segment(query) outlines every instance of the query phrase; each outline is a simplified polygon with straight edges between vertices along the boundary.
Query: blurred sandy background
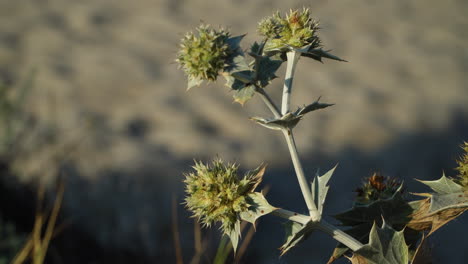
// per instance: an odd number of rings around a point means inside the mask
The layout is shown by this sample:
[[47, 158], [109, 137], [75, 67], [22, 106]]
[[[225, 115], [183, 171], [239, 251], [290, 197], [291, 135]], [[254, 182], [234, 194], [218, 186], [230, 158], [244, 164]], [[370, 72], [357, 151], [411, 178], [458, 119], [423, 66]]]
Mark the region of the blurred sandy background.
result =
[[[411, 178], [436, 179], [444, 171], [451, 176], [462, 141], [468, 139], [468, 0], [373, 1], [369, 0], [316, 1], [174, 0], [0, 0], [0, 80], [17, 87], [36, 69], [27, 107], [39, 126], [48, 131], [47, 143], [25, 142], [35, 151], [15, 157], [14, 169], [18, 178], [24, 183], [36, 181], [52, 182], [56, 174], [48, 172], [61, 155], [70, 154], [59, 166], [66, 180], [65, 213], [101, 245], [147, 256], [153, 263], [174, 262], [170, 213], [173, 194], [181, 202], [183, 197], [182, 172], [189, 171], [193, 158], [206, 160], [218, 154], [225, 159], [241, 163], [243, 169], [253, 168], [263, 161], [269, 164], [265, 181], [271, 184], [269, 196], [273, 204], [299, 210], [305, 210], [282, 135], [258, 126], [248, 120], [249, 116], [270, 114], [257, 97], [242, 107], [234, 102], [222, 82], [186, 91], [185, 77], [174, 62], [180, 38], [201, 22], [228, 26], [234, 35], [247, 33], [243, 47], [260, 38], [256, 34], [257, 21], [277, 10], [285, 12], [290, 8], [311, 7], [312, 15], [321, 21], [321, 37], [325, 47], [350, 63], [327, 61], [323, 65], [302, 58], [296, 76], [293, 103], [300, 106], [322, 96], [322, 102], [337, 103], [333, 107], [307, 116], [296, 130], [296, 139], [308, 173], [313, 173], [317, 168], [328, 169], [336, 163], [340, 164], [334, 179], [327, 213], [331, 215], [350, 206], [354, 188], [375, 170], [404, 179], [411, 188], [420, 188]], [[246, 256], [247, 263], [324, 263], [335, 244], [330, 238], [318, 234], [288, 255], [279, 258], [276, 250], [281, 244], [283, 236], [278, 219], [266, 219], [264, 229], [261, 224]], [[433, 239], [435, 263], [462, 263], [468, 256], [466, 252], [468, 218], [463, 216], [440, 231]], [[186, 260], [192, 255], [192, 221], [180, 205], [179, 216], [182, 243]], [[281, 83], [278, 78], [269, 88], [275, 99], [279, 99]], [[277, 230], [278, 236], [271, 237], [272, 230]]]

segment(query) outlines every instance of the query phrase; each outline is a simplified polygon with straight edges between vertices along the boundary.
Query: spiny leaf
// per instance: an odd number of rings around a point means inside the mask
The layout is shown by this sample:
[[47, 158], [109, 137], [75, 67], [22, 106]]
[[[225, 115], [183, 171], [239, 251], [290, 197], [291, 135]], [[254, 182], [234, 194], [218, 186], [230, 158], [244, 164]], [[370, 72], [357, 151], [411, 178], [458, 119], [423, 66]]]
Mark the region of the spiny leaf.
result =
[[325, 201], [327, 193], [329, 189], [328, 182], [333, 174], [335, 169], [336, 169], [336, 165], [334, 168], [330, 170], [322, 176], [317, 175], [315, 176], [311, 187], [312, 197], [321, 216], [323, 209], [323, 205]]
[[296, 116], [294, 113], [288, 112], [280, 118], [266, 119], [259, 117], [251, 117], [250, 120], [254, 121], [263, 126], [274, 130], [289, 129], [295, 127], [302, 117], [303, 116]]
[[404, 264], [408, 263], [408, 247], [405, 242], [403, 231], [396, 231], [384, 221], [381, 229], [374, 223], [369, 235], [369, 243], [357, 251], [355, 253], [350, 259], [353, 264], [359, 263], [360, 264]]
[[317, 110], [326, 108], [330, 106], [333, 106], [334, 104], [321, 103], [319, 102], [320, 98], [318, 98], [315, 102], [306, 106], [300, 108], [295, 111], [296, 116], [297, 115], [301, 115], [302, 116], [312, 111], [316, 111]]
[[226, 42], [231, 50], [235, 50], [240, 49], [240, 43], [245, 36], [247, 34], [242, 34], [244, 35], [241, 35], [229, 38]]
[[240, 89], [235, 90], [234, 93], [233, 97], [235, 102], [239, 103], [242, 105], [249, 100], [255, 95], [256, 89], [253, 85], [248, 85], [250, 86], [245, 86]]
[[463, 187], [460, 185], [456, 183], [451, 179], [446, 177], [444, 173], [443, 175], [440, 179], [433, 181], [423, 181], [419, 180], [419, 181], [428, 186], [434, 191], [439, 194], [450, 194], [454, 193], [463, 192]]
[[429, 235], [447, 223], [460, 215], [464, 212], [468, 210], [468, 193], [464, 192], [463, 187], [444, 175], [439, 180], [431, 181], [420, 181], [429, 186], [436, 193], [428, 193], [418, 194], [416, 195], [428, 197], [428, 198], [410, 203], [414, 211], [411, 216], [411, 220], [408, 224], [408, 227], [417, 230], [425, 230], [430, 229]]
[[281, 252], [281, 256], [285, 254], [287, 252], [292, 248], [297, 245], [308, 237], [314, 230], [314, 223], [311, 221], [304, 225], [296, 222], [288, 221], [285, 226], [286, 232], [286, 241], [280, 248]]
[[256, 220], [260, 217], [264, 215], [268, 214], [275, 210], [276, 210], [276, 208], [270, 205], [263, 195], [264, 194], [257, 192], [256, 192], [248, 194], [247, 202], [249, 205], [248, 211], [242, 212], [241, 212], [240, 216], [242, 220], [252, 223], [255, 227]]
[[278, 78], [275, 74], [283, 62], [282, 60], [278, 59], [273, 59], [269, 57], [262, 57], [256, 59], [260, 61], [258, 63], [258, 68], [256, 69], [257, 73], [257, 82], [262, 88], [268, 85], [273, 79]]
[[404, 200], [399, 191], [397, 191], [390, 199], [378, 200], [369, 204], [363, 205], [359, 204], [355, 205], [349, 210], [334, 216], [337, 219], [342, 222], [342, 225], [351, 226], [359, 225], [363, 223], [372, 223], [379, 220], [383, 216], [390, 224], [405, 224], [409, 219], [409, 215], [413, 212], [413, 208]]
[[242, 51], [243, 50], [238, 49], [233, 55], [232, 53], [232, 59], [229, 63], [224, 69], [224, 72], [231, 74], [235, 72], [243, 71], [247, 71], [251, 70]]
[[[404, 227], [406, 223], [410, 220], [410, 216], [413, 211], [413, 207], [409, 205], [407, 201], [404, 200], [401, 194], [402, 185], [400, 187], [391, 198], [378, 200], [368, 204], [356, 204], [350, 209], [344, 212], [334, 216], [337, 219], [345, 226], [349, 226], [350, 228], [344, 232], [346, 232], [363, 243], [366, 243], [367, 236], [372, 225], [381, 221], [382, 217], [386, 219], [390, 224], [401, 227]], [[343, 256], [343, 255], [348, 249], [347, 247], [339, 243], [338, 243], [328, 263], [331, 263]]]
[[326, 58], [339, 61], [346, 62], [348, 62], [347, 61], [329, 53], [329, 51], [324, 51], [324, 50], [320, 48], [318, 49], [312, 49], [302, 53], [302, 56], [308, 57], [318, 61], [322, 62], [322, 58]]

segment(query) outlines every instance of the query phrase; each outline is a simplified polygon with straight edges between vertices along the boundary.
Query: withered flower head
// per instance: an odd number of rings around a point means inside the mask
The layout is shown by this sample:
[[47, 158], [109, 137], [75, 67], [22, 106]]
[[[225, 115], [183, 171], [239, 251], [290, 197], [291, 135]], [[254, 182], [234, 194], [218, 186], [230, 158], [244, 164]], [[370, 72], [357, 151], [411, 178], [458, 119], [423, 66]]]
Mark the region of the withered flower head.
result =
[[401, 191], [402, 182], [394, 178], [384, 176], [379, 173], [375, 173], [370, 177], [366, 178], [361, 188], [356, 189], [357, 195], [356, 202], [362, 204], [369, 204], [375, 201], [388, 199], [394, 196], [397, 192]]

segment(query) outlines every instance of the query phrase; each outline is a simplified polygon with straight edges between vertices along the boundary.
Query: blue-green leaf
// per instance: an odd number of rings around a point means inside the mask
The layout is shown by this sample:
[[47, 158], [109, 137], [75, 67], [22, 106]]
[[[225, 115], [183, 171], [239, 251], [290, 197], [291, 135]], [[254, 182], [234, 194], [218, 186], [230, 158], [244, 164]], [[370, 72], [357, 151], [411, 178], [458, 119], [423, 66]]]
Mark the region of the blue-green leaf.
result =
[[257, 192], [253, 192], [255, 193], [250, 193], [248, 196], [247, 202], [249, 205], [248, 211], [242, 212], [241, 212], [240, 216], [242, 220], [252, 223], [255, 227], [256, 220], [260, 217], [270, 213], [275, 210], [276, 210], [276, 208], [270, 205], [263, 195], [264, 194]]
[[407, 264], [409, 260], [408, 251], [408, 247], [405, 242], [403, 231], [396, 231], [384, 221], [381, 229], [374, 223], [369, 235], [369, 243], [357, 251], [355, 253], [351, 259], [352, 263], [367, 264]]

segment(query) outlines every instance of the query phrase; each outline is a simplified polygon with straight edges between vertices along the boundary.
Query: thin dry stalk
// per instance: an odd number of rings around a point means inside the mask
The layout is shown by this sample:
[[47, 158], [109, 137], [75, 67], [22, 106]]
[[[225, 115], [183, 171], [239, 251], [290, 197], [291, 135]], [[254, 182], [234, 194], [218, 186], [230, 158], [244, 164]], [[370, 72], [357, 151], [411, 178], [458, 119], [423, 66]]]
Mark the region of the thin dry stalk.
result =
[[174, 246], [176, 259], [176, 263], [179, 264], [183, 264], [183, 258], [180, 240], [180, 236], [178, 226], [177, 202], [175, 195], [173, 195], [172, 200], [172, 230]]

